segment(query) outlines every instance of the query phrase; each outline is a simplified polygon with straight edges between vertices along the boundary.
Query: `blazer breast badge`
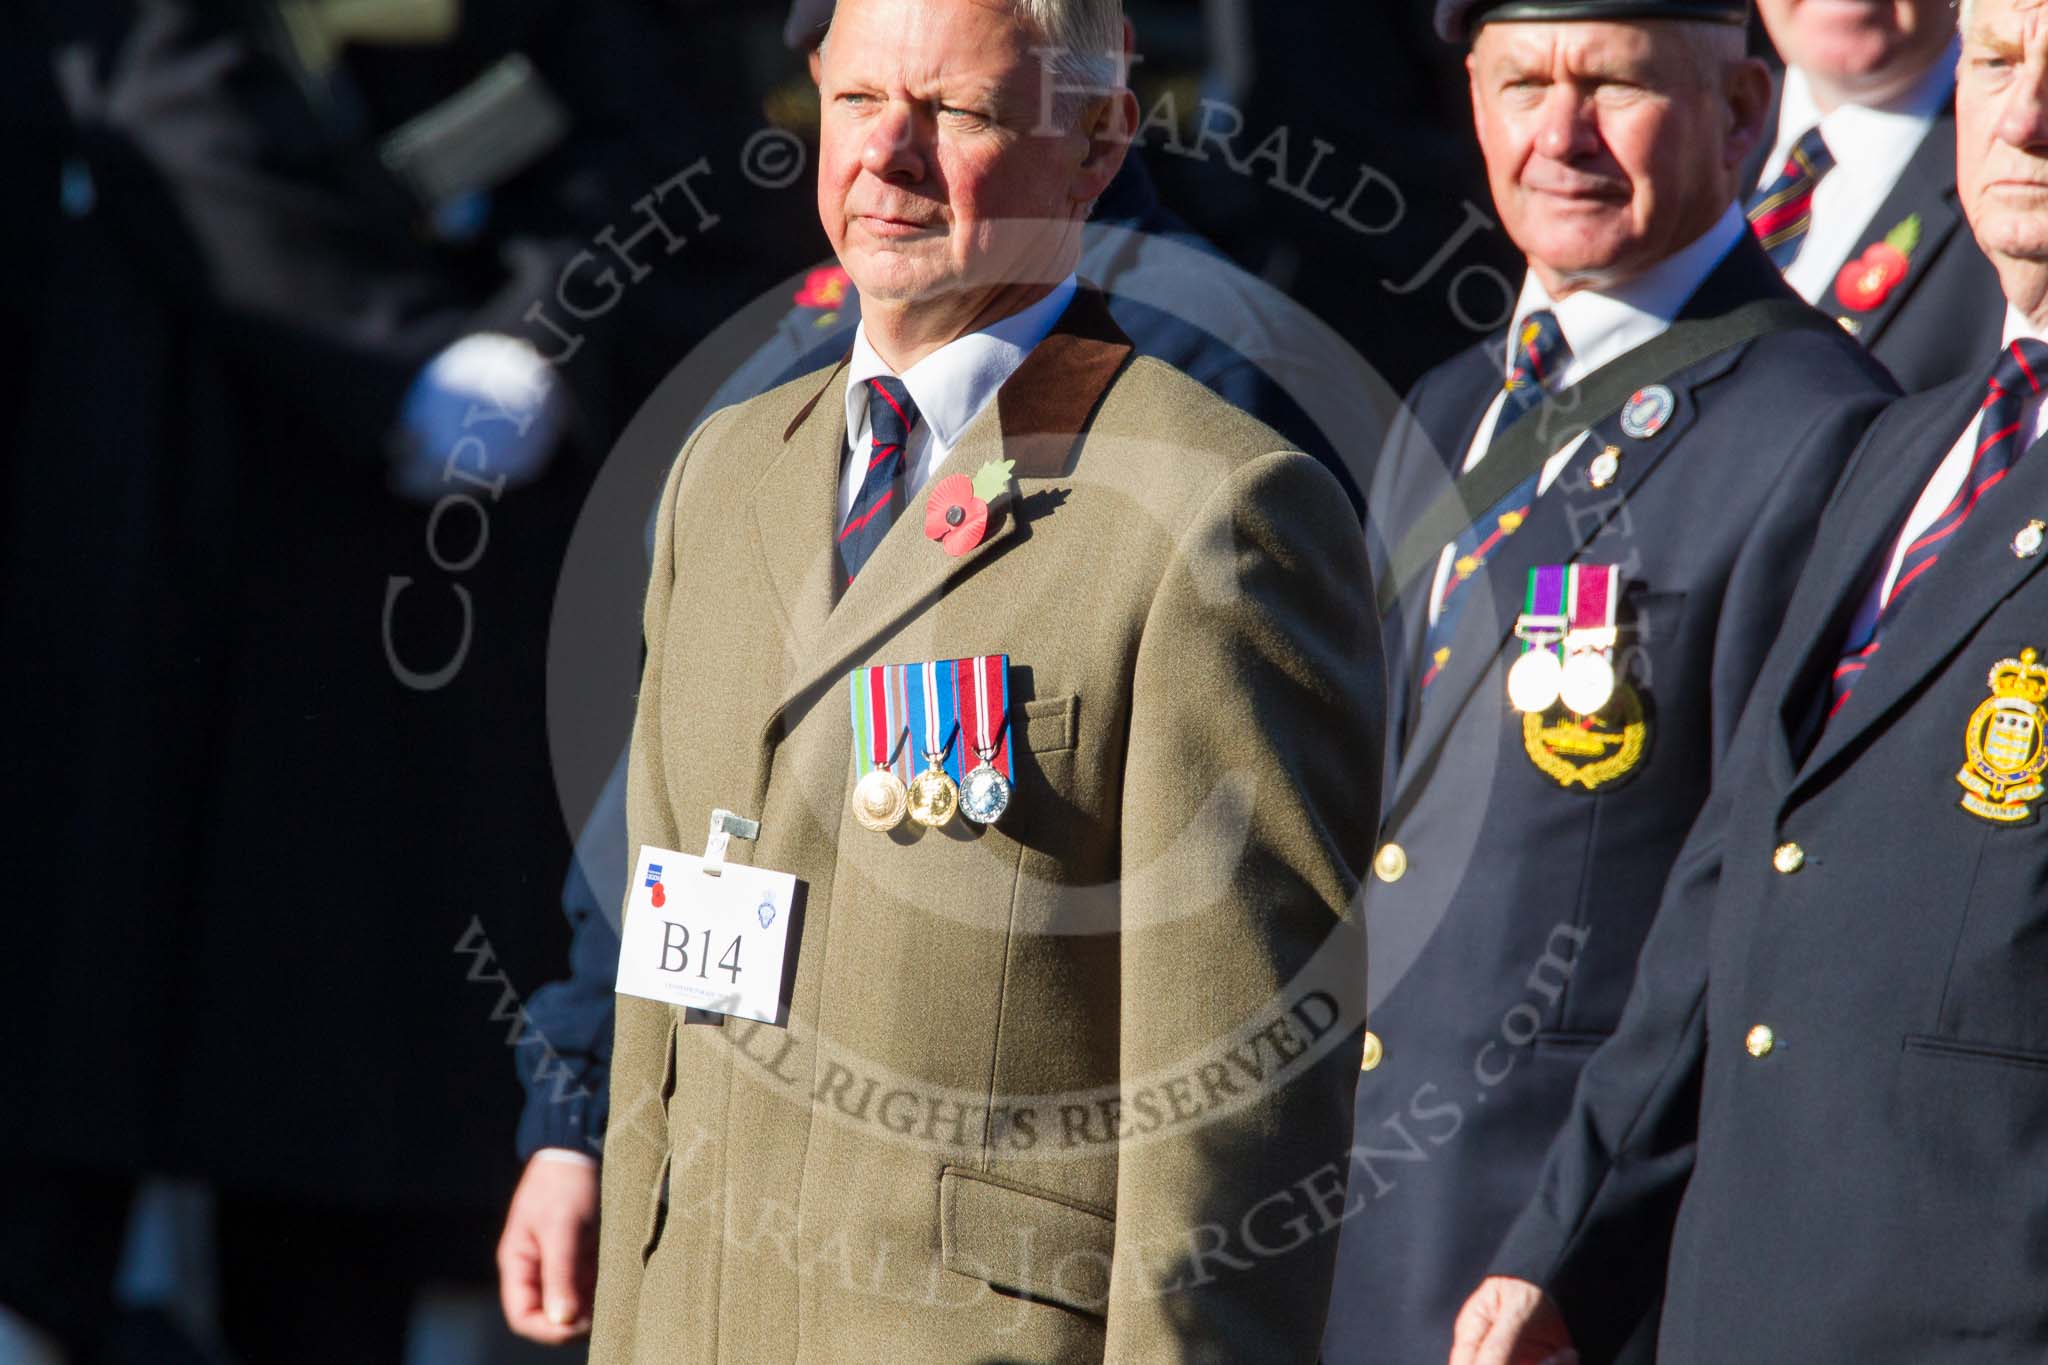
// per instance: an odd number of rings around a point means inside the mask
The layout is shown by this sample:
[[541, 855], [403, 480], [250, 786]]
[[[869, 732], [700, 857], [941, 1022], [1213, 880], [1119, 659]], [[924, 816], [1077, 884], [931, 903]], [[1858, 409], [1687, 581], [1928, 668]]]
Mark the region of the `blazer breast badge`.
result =
[[2036, 815], [2032, 804], [2043, 795], [2043, 774], [2048, 768], [2048, 744], [2044, 744], [2041, 702], [2048, 697], [2048, 668], [2039, 664], [2037, 650], [2027, 647], [2018, 657], [1999, 660], [1990, 671], [1987, 682], [1992, 695], [1975, 709], [1968, 722], [1965, 739], [1966, 761], [1954, 779], [1966, 790], [1960, 805], [1973, 815], [2005, 826], [2031, 823]]

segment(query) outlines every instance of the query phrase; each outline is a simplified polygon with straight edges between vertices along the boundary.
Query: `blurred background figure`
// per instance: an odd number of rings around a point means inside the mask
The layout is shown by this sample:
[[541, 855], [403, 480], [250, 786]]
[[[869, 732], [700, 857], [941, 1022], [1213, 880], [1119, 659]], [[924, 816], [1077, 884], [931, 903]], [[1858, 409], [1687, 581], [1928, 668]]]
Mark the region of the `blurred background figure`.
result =
[[[828, 255], [804, 177], [743, 176], [739, 150], [767, 126], [815, 143], [817, 103], [787, 4], [632, 0], [26, 0], [0, 38], [0, 172], [18, 193], [0, 228], [17, 275], [0, 306], [27, 353], [0, 375], [11, 456], [0, 490], [0, 603], [18, 875], [0, 985], [19, 1102], [1, 1107], [0, 1328], [68, 1360], [482, 1360], [509, 1349], [479, 1323], [518, 1157], [572, 1129], [528, 1126], [515, 1153], [512, 1056], [560, 1117], [601, 1101], [609, 1025], [557, 1038], [524, 1011], [569, 951], [552, 889], [618, 878], [611, 854], [573, 861], [546, 746], [544, 654], [561, 553], [596, 469], [653, 388], [715, 328], [772, 288], [791, 306], [773, 378], [854, 323], [856, 302], [806, 273]], [[1128, 286], [1124, 325], [1189, 366], [1363, 484], [1385, 404], [1348, 377], [1376, 369], [1392, 390], [1492, 326], [1512, 304], [1504, 239], [1488, 216], [1453, 58], [1405, 16], [1188, 1], [1134, 5], [1141, 144], [1091, 240]], [[1297, 299], [1366, 365], [1271, 326], [1261, 282]], [[1188, 260], [1215, 262], [1202, 328], [1175, 325]], [[577, 934], [576, 960], [609, 1004], [607, 947]], [[161, 1290], [168, 1312], [112, 1311], [116, 1284]]]
[[[10, 645], [4, 695], [21, 724], [8, 789], [21, 897], [0, 980], [22, 1101], [0, 1113], [0, 1175], [9, 1190], [0, 1301], [77, 1358], [171, 1358], [106, 1308], [138, 1179], [153, 1172], [196, 1178], [211, 1188], [217, 1321], [232, 1354], [250, 1361], [397, 1360], [421, 1285], [483, 1280], [509, 1183], [506, 980], [535, 980], [564, 948], [553, 918], [532, 913], [568, 858], [543, 745], [542, 656], [554, 567], [589, 474], [661, 353], [684, 350], [749, 289], [743, 252], [689, 280], [659, 270], [603, 308], [626, 263], [577, 258], [606, 229], [633, 243], [635, 204], [724, 137], [679, 96], [688, 59], [676, 16], [618, 0], [569, 5], [105, 3], [18, 7], [10, 31], [8, 101], [29, 135], [4, 139], [19, 200], [6, 230], [21, 270], [6, 306], [31, 350], [13, 380], [0, 615]], [[658, 204], [666, 226], [633, 248], [653, 262], [701, 221], [682, 184]]]
[[1997, 278], [1964, 223], [1955, 185], [1956, 12], [1949, 0], [1903, 0], [1895, 4], [1843, 5], [1827, 0], [1759, 0], [1757, 12], [1784, 66], [1763, 140], [1745, 171], [1751, 225], [1794, 289], [1860, 339], [1908, 392], [1935, 386], [1973, 370], [1996, 337], [2002, 306]]

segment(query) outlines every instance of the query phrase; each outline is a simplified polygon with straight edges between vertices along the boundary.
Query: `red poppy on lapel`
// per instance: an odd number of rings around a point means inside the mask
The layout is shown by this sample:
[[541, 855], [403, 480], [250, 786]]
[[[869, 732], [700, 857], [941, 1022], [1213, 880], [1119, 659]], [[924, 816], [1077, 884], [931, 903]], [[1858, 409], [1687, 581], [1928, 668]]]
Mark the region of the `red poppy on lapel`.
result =
[[1910, 256], [1920, 236], [1918, 215], [1911, 215], [1888, 234], [1884, 240], [1870, 245], [1861, 256], [1842, 267], [1835, 283], [1835, 293], [1845, 306], [1858, 311], [1866, 311], [1880, 306], [1909, 272]]
[[935, 483], [928, 496], [925, 530], [928, 537], [939, 542], [949, 555], [957, 557], [965, 554], [980, 543], [988, 527], [990, 512], [989, 505], [975, 494], [973, 481], [965, 474], [950, 476]]
[[794, 294], [794, 302], [802, 308], [836, 309], [842, 306], [851, 283], [849, 275], [837, 265], [812, 270], [808, 273], [803, 287]]

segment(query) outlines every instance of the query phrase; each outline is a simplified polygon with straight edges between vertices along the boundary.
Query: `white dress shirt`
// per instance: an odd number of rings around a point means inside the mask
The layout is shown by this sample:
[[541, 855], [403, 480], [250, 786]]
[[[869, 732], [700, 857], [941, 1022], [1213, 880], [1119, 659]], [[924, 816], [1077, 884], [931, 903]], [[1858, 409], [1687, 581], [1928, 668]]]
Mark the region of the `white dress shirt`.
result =
[[[1611, 361], [1662, 334], [1749, 227], [1740, 209], [1733, 205], [1698, 239], [1633, 279], [1606, 292], [1582, 290], [1554, 302], [1532, 271], [1526, 276], [1505, 345], [1512, 348], [1529, 314], [1546, 308], [1553, 312], [1571, 355], [1551, 386], [1552, 392], [1578, 382]], [[1469, 473], [1487, 454], [1505, 399], [1505, 389], [1496, 394], [1480, 423], [1461, 469]], [[1539, 473], [1538, 495], [1545, 493], [1586, 438], [1583, 434], [1551, 455]], [[1429, 621], [1435, 623], [1455, 557], [1454, 545], [1444, 547], [1431, 590]], [[1503, 350], [1501, 374], [1505, 376], [1514, 358], [1511, 348]]]
[[1815, 187], [1811, 207], [1811, 224], [1794, 263], [1783, 272], [1789, 285], [1811, 303], [1823, 299], [1869, 227], [1888, 232], [1894, 225], [1871, 222], [1953, 92], [1959, 43], [1952, 43], [1944, 57], [1934, 63], [1915, 86], [1884, 107], [1844, 103], [1823, 116], [1816, 103], [1809, 80], [1800, 68], [1788, 68], [1783, 81], [1776, 142], [1760, 173], [1758, 188], [1778, 178], [1797, 140], [1817, 125], [1836, 163]]
[[[1005, 382], [1052, 329], [1077, 293], [1077, 278], [1071, 274], [1040, 301], [985, 328], [953, 340], [916, 362], [900, 377], [920, 415], [905, 452], [905, 498], [914, 496]], [[870, 345], [864, 318], [856, 332], [845, 397], [849, 452], [869, 449], [868, 379], [895, 374]], [[843, 524], [857, 499], [868, 461], [850, 458], [844, 461], [839, 492], [839, 522]]]
[[[1969, 422], [1930, 479], [1911, 512], [1879, 579], [1871, 585], [1852, 625], [1849, 638], [1853, 647], [1869, 641], [1877, 616], [1889, 600], [1909, 547], [1926, 533], [1963, 487], [1979, 443], [1980, 414]], [[2021, 409], [2019, 436], [2025, 449], [2048, 431], [2048, 405], [2037, 398], [2028, 398]], [[2001, 346], [2023, 339], [2048, 341], [2048, 329], [2038, 328], [2009, 304]], [[1992, 357], [1984, 358], [1988, 374]]]

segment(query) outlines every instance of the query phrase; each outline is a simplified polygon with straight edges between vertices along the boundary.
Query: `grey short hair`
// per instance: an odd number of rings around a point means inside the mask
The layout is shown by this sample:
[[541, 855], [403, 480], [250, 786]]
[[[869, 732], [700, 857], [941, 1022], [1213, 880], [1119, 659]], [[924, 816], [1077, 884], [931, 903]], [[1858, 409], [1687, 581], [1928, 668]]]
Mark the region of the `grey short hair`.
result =
[[1117, 92], [1124, 84], [1123, 57], [1124, 14], [1122, 0], [1011, 0], [1014, 10], [1035, 28], [1043, 42], [1037, 49], [1052, 80], [1054, 95], [1051, 107], [1061, 122], [1071, 121], [1089, 101]]
[[[1051, 86], [1043, 106], [1060, 123], [1071, 123], [1090, 100], [1121, 92], [1125, 82], [1123, 55], [1124, 14], [1122, 0], [1008, 0], [1014, 12], [1032, 27], [1038, 40], [1033, 49], [1043, 62]], [[831, 19], [829, 15], [819, 45], [821, 53], [829, 40]]]

